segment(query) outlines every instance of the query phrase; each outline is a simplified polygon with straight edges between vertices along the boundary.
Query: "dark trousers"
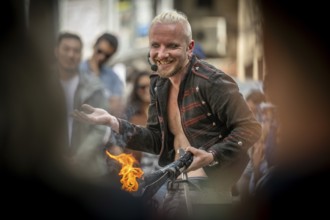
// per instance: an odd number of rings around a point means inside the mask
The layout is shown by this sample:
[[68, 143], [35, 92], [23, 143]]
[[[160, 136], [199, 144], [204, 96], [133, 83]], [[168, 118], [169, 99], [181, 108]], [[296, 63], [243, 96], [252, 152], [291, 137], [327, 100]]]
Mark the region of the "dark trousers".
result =
[[[196, 220], [203, 219], [219, 219], [220, 216], [225, 220], [230, 210], [231, 204], [228, 203], [224, 204], [219, 201], [221, 201], [220, 194], [216, 192], [209, 182], [207, 177], [193, 177], [186, 180], [181, 180], [169, 181], [167, 184], [167, 189], [168, 191], [165, 197], [162, 209], [162, 211], [166, 219], [178, 219], [183, 220], [190, 219]], [[185, 186], [187, 189], [187, 195], [185, 192]]]

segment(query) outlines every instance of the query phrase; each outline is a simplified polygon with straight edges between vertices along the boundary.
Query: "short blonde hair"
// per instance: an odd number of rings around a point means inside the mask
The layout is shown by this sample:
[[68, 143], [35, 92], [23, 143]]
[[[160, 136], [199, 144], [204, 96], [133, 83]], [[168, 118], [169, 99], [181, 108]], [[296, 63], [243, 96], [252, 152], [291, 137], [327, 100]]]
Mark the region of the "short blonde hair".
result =
[[186, 15], [182, 12], [179, 12], [175, 10], [170, 10], [172, 11], [167, 11], [163, 12], [158, 15], [152, 20], [150, 28], [155, 24], [157, 23], [166, 24], [174, 24], [179, 23], [182, 25], [185, 32], [187, 39], [188, 44], [192, 39], [192, 33], [191, 26], [188, 20]]

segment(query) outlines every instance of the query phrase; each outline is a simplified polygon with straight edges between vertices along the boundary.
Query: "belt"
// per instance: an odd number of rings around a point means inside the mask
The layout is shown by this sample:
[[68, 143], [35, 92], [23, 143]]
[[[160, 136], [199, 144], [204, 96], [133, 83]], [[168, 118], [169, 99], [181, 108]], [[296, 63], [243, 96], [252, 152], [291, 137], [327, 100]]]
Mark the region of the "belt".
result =
[[209, 184], [208, 178], [206, 177], [190, 177], [192, 178], [188, 178], [188, 180], [184, 180], [178, 179], [179, 180], [169, 181], [167, 184], [167, 188], [169, 191], [172, 190], [184, 190], [184, 185], [188, 183], [189, 189], [189, 190], [194, 191], [201, 191], [210, 187]]
[[197, 204], [231, 204], [232, 202], [231, 192], [217, 192], [210, 182], [207, 177], [191, 177], [187, 179], [189, 180], [180, 180], [168, 181], [167, 184], [168, 194], [171, 195], [179, 195], [183, 196], [184, 194], [184, 185], [188, 183], [191, 199], [192, 197], [192, 203]]

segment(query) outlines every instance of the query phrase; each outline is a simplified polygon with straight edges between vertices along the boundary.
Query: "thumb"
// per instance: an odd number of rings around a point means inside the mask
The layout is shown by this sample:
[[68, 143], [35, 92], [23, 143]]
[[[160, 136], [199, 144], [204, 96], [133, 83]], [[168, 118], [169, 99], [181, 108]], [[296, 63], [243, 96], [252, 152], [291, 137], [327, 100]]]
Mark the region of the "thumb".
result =
[[197, 150], [197, 149], [191, 146], [187, 146], [189, 147], [186, 147], [185, 151], [190, 152], [193, 154], [195, 154]]
[[91, 113], [94, 112], [95, 108], [87, 104], [83, 104], [81, 107], [82, 110], [87, 113]]

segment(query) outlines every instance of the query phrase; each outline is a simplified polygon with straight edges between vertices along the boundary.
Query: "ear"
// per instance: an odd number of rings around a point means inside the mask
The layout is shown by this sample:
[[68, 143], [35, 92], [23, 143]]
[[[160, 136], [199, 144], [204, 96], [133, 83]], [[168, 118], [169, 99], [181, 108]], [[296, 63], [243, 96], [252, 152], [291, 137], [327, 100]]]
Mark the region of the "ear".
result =
[[191, 40], [188, 45], [187, 50], [188, 55], [191, 57], [193, 53], [193, 50], [195, 45], [194, 40]]

